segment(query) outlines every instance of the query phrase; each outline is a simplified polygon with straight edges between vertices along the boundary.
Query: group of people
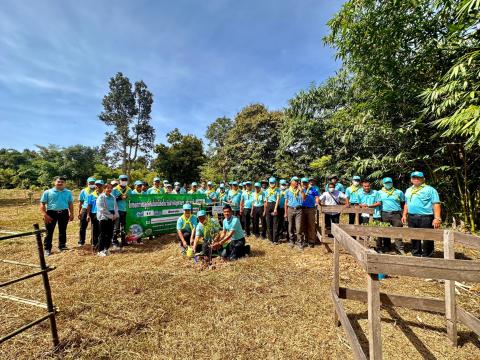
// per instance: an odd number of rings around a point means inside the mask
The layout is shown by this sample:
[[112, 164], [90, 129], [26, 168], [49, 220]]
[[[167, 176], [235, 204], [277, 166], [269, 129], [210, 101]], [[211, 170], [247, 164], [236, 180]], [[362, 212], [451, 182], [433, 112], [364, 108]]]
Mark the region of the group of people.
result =
[[[412, 185], [404, 192], [393, 187], [393, 180], [387, 177], [382, 180], [382, 190], [372, 190], [370, 181], [353, 175], [350, 187], [345, 188], [336, 175], [331, 175], [322, 191], [316, 183], [316, 179], [293, 176], [289, 181], [272, 177], [267, 180], [221, 183], [216, 189], [213, 182], [193, 182], [188, 190], [178, 182], [171, 185], [169, 181], [155, 178], [151, 187], [140, 179], [133, 183], [133, 189], [128, 186], [129, 180], [127, 175], [121, 175], [118, 179], [108, 183], [92, 177], [87, 179], [87, 186], [80, 192], [78, 214], [80, 222], [79, 245], [85, 244], [87, 224], [92, 223], [92, 243], [101, 257], [107, 255], [110, 245], [121, 247], [125, 245], [126, 198], [132, 194], [160, 194], [164, 193], [181, 194], [206, 194], [206, 209], [194, 215], [190, 204], [185, 204], [184, 213], [177, 221], [177, 235], [183, 252], [190, 248], [205, 255], [213, 246], [214, 250], [222, 249], [223, 256], [235, 259], [247, 254], [250, 249], [245, 243], [245, 236], [253, 235], [268, 240], [276, 246], [283, 237], [293, 248], [296, 244], [300, 249], [314, 247], [317, 239], [316, 230], [316, 205], [339, 205], [373, 209], [373, 218], [397, 227], [407, 223], [409, 227], [426, 228], [439, 228], [441, 223], [441, 208], [438, 193], [433, 187], [426, 185], [423, 173], [415, 170], [410, 176]], [[53, 232], [58, 221], [59, 228], [59, 250], [66, 250], [66, 230], [68, 222], [73, 220], [73, 194], [65, 188], [65, 177], [57, 177], [54, 188], [44, 191], [41, 200], [41, 210], [46, 226], [45, 253], [51, 254]], [[412, 256], [432, 257], [434, 249], [433, 241], [412, 240]], [[378, 252], [390, 251], [390, 239], [378, 238], [376, 248]], [[326, 225], [339, 222], [339, 211], [326, 212]], [[223, 211], [217, 223], [211, 218], [213, 206], [223, 206]], [[401, 239], [395, 239], [396, 250], [404, 255], [404, 246]], [[361, 214], [360, 223], [369, 222], [369, 213]], [[215, 239], [202, 235], [205, 228], [207, 234], [215, 234]], [[350, 214], [349, 222], [354, 223], [355, 214]], [[198, 247], [207, 243], [210, 249]], [[211, 231], [216, 225], [220, 231]]]

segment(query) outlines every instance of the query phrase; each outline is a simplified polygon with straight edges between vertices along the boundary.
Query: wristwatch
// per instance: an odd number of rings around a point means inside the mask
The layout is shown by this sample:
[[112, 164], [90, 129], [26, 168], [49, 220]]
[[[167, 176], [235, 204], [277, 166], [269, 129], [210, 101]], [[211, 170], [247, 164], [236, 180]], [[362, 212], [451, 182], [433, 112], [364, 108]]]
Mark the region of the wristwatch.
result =
[[434, 218], [434, 220], [438, 220], [436, 221], [442, 222], [442, 219], [440, 218]]

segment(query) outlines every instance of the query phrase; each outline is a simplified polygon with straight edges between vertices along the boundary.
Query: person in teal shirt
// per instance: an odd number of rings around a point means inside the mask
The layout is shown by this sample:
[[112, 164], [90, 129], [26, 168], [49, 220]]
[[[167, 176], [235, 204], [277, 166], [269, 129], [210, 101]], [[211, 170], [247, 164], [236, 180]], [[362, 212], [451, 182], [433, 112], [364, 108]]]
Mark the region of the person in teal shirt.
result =
[[206, 202], [207, 206], [210, 206], [209, 211], [206, 212], [210, 215], [211, 215], [211, 206], [215, 204], [217, 201], [217, 194], [213, 187], [213, 185], [212, 181], [208, 181], [207, 184], [207, 188], [204, 193], [207, 197]]
[[188, 192], [188, 194], [200, 194], [199, 189], [198, 191], [198, 186], [197, 182], [192, 182], [191, 184], [191, 188]]
[[269, 177], [269, 186], [266, 191], [265, 213], [267, 228], [267, 237], [273, 245], [277, 245], [279, 241], [280, 234], [278, 224], [279, 224], [278, 217], [278, 204], [280, 200], [280, 190], [277, 186], [277, 182], [275, 177]]
[[[381, 204], [380, 197], [379, 193], [375, 190], [371, 189], [370, 181], [364, 180], [362, 184], [362, 191], [359, 199], [360, 203], [360, 207], [365, 208], [374, 208], [373, 218], [381, 221], [381, 215], [380, 208]], [[360, 218], [360, 224], [369, 223], [369, 214], [363, 214]]]
[[87, 202], [88, 203], [87, 210], [87, 218], [91, 223], [91, 230], [92, 228], [91, 236], [91, 240], [93, 248], [97, 249], [100, 232], [100, 224], [97, 215], [97, 199], [103, 191], [104, 181], [98, 178], [95, 183], [96, 187], [95, 191], [89, 195]]
[[59, 239], [59, 250], [62, 251], [67, 250], [66, 241], [67, 243], [67, 236], [66, 232], [69, 221], [73, 221], [74, 217], [73, 200], [73, 196], [71, 191], [65, 188], [66, 177], [60, 176], [56, 178], [54, 187], [43, 192], [40, 201], [40, 211], [44, 220], [47, 233], [44, 244], [45, 253], [47, 256], [51, 255], [52, 242], [53, 234], [58, 221]]
[[251, 235], [252, 211], [254, 196], [252, 189], [252, 183], [249, 181], [245, 181], [245, 190], [241, 193], [240, 210], [240, 215], [242, 218], [243, 226], [244, 232], [245, 230], [247, 236]]
[[[349, 206], [353, 206], [354, 207], [359, 206], [360, 202], [360, 199], [359, 199], [362, 188], [360, 184], [361, 179], [360, 176], [356, 175], [352, 177], [352, 184], [346, 189], [345, 194], [348, 200], [349, 204]], [[355, 224], [355, 214], [350, 212], [349, 217], [349, 224]]]
[[86, 236], [86, 231], [88, 226], [87, 217], [87, 212], [86, 210], [88, 205], [87, 200], [88, 196], [95, 190], [95, 183], [96, 179], [93, 177], [89, 177], [87, 180], [87, 187], [81, 190], [78, 200], [79, 200], [79, 209], [78, 218], [80, 222], [79, 236], [78, 245], [82, 246], [85, 244]]
[[252, 205], [251, 214], [253, 225], [253, 233], [256, 238], [260, 237], [260, 222], [261, 224], [261, 233], [262, 239], [266, 239], [266, 231], [265, 208], [266, 195], [263, 191], [260, 183], [256, 182], [254, 185], [256, 190], [253, 193], [253, 200]]
[[165, 187], [162, 187], [160, 186], [161, 182], [160, 178], [156, 177], [155, 177], [153, 181], [153, 186], [146, 191], [147, 194], [161, 194], [165, 193]]
[[[405, 197], [402, 191], [393, 187], [393, 180], [389, 177], [385, 177], [382, 181], [383, 185], [382, 189], [378, 192], [380, 196], [381, 206], [381, 221], [387, 223], [394, 227], [403, 227], [402, 220], [401, 222], [403, 206], [405, 202]], [[381, 253], [390, 251], [391, 245], [391, 238], [377, 238], [377, 244], [376, 248], [377, 252]], [[394, 239], [397, 252], [403, 255], [405, 254], [403, 242], [401, 238]]]
[[302, 207], [303, 199], [302, 194], [302, 189], [299, 183], [299, 179], [296, 175], [290, 179], [290, 187], [286, 190], [285, 195], [285, 212], [284, 217], [288, 222], [288, 236], [290, 244], [292, 248], [297, 244], [301, 249], [305, 246], [301, 237], [302, 231]]
[[[335, 175], [331, 175], [329, 179], [330, 182], [328, 183], [334, 183], [335, 185], [335, 190], [345, 193], [345, 188], [342, 183], [338, 182], [338, 176], [334, 174]], [[325, 187], [325, 191], [328, 192], [328, 184], [326, 184]]]
[[[228, 204], [226, 204], [223, 209], [224, 216], [223, 225], [223, 229], [218, 240], [212, 246], [213, 250], [223, 248], [220, 255], [225, 259], [234, 260], [238, 259], [250, 253], [250, 247], [245, 244], [245, 238], [240, 221], [237, 217], [233, 215], [232, 207]], [[225, 247], [226, 243], [229, 245]]]
[[227, 202], [231, 205], [233, 213], [235, 216], [239, 216], [240, 212], [241, 191], [238, 188], [238, 182], [233, 180], [232, 184], [232, 188], [229, 190], [227, 198]]
[[[440, 228], [442, 220], [441, 217], [441, 208], [440, 199], [437, 190], [430, 186], [425, 184], [425, 180], [423, 172], [417, 171], [411, 172], [411, 180], [412, 186], [406, 190], [405, 195], [406, 203], [403, 210], [402, 221], [404, 224], [408, 222], [408, 227], [415, 228]], [[412, 255], [420, 257], [432, 257], [434, 253], [434, 242], [430, 240], [412, 240]]]
[[138, 180], [134, 182], [134, 191], [133, 189], [132, 194], [143, 194], [143, 188], [144, 182], [140, 180]]
[[206, 212], [203, 210], [197, 211], [198, 222], [196, 226], [195, 233], [195, 238], [193, 247], [196, 253], [201, 250], [201, 252], [194, 255], [201, 256], [208, 256], [210, 253], [210, 246], [213, 242], [219, 238], [220, 232], [221, 227], [217, 220], [207, 216]]
[[192, 245], [195, 238], [195, 229], [198, 223], [198, 220], [196, 216], [192, 214], [192, 204], [183, 204], [183, 214], [178, 218], [176, 226], [177, 232], [177, 237], [180, 243], [182, 254], [185, 254], [188, 246]]
[[[112, 191], [112, 195], [116, 198], [118, 210], [119, 215], [115, 222], [114, 234], [113, 241], [113, 246], [123, 246], [127, 245], [125, 228], [126, 224], [126, 199], [133, 193], [131, 188], [128, 185], [128, 175], [119, 175], [119, 184]], [[118, 242], [118, 238], [119, 234], [121, 237], [121, 243]]]
[[286, 192], [288, 187], [288, 183], [285, 179], [281, 179], [279, 182], [280, 186], [280, 192], [279, 203], [277, 209], [280, 233], [280, 237], [283, 237], [285, 233], [287, 242], [289, 242], [288, 233], [288, 223], [285, 218], [285, 208]]

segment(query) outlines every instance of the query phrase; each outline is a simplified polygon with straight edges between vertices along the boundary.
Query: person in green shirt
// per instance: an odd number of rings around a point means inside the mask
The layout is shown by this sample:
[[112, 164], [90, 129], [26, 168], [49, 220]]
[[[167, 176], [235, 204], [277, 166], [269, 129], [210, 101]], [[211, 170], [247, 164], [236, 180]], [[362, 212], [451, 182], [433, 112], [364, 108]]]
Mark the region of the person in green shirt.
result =
[[155, 177], [153, 181], [153, 186], [146, 191], [147, 194], [161, 194], [165, 192], [163, 188], [159, 185], [161, 184], [160, 178], [156, 177]]
[[253, 197], [251, 182], [246, 180], [245, 185], [245, 190], [241, 193], [240, 210], [240, 215], [242, 218], [242, 222], [243, 222], [242, 226], [247, 236], [251, 236], [251, 223], [252, 217], [251, 215], [254, 195]]
[[191, 184], [191, 188], [188, 192], [188, 194], [198, 194], [200, 193], [198, 189], [198, 183], [196, 182], [192, 182]]
[[265, 207], [266, 195], [263, 191], [260, 183], [258, 182], [254, 184], [255, 188], [255, 192], [253, 194], [253, 201], [252, 205], [251, 216], [253, 220], [253, 235], [258, 238], [260, 235], [260, 222], [262, 227], [261, 230], [262, 239], [266, 239], [266, 230]]
[[219, 239], [212, 244], [212, 249], [215, 250], [223, 248], [220, 255], [225, 259], [236, 260], [250, 253], [250, 246], [245, 244], [245, 237], [238, 217], [234, 216], [230, 205], [226, 204], [223, 209], [224, 214], [223, 229], [218, 238]]
[[267, 236], [271, 243], [277, 246], [280, 237], [278, 226], [279, 221], [278, 218], [278, 211], [277, 211], [280, 199], [280, 191], [277, 185], [276, 178], [272, 176], [269, 180], [269, 186], [266, 190], [265, 213], [267, 228]]

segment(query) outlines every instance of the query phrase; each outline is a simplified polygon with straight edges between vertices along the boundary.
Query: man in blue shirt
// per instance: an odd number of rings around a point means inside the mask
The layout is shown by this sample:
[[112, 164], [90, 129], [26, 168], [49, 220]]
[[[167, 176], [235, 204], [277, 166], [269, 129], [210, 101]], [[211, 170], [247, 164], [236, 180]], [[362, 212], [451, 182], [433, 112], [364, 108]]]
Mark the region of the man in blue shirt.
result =
[[316, 216], [316, 207], [318, 204], [319, 197], [320, 195], [316, 189], [309, 184], [309, 179], [305, 177], [301, 179], [302, 185], [302, 189], [301, 193], [302, 197], [302, 226], [305, 240], [302, 244], [302, 248], [308, 245], [313, 248], [317, 239], [316, 234], [315, 224]]
[[67, 237], [66, 233], [68, 222], [74, 220], [73, 197], [71, 191], [65, 188], [66, 177], [60, 176], [56, 178], [54, 187], [44, 192], [41, 197], [40, 211], [44, 220], [47, 233], [44, 245], [45, 253], [47, 256], [51, 255], [52, 242], [53, 234], [58, 221], [59, 241], [59, 247], [60, 251], [67, 250], [66, 241], [67, 243]]
[[[87, 199], [87, 217], [91, 223], [91, 242], [93, 248], [97, 249], [100, 232], [100, 224], [99, 220], [97, 216], [97, 200], [99, 196], [103, 191], [104, 181], [99, 179], [94, 182], [96, 187], [94, 192], [89, 195]], [[118, 203], [117, 208], [118, 210]]]
[[287, 180], [283, 179], [282, 178], [279, 182], [280, 186], [280, 193], [279, 204], [277, 208], [278, 217], [279, 223], [278, 228], [279, 226], [280, 237], [283, 237], [284, 232], [285, 234], [287, 243], [288, 241], [289, 243], [288, 230], [288, 223], [285, 218], [285, 203], [286, 197], [285, 197], [288, 186]]
[[265, 213], [267, 226], [267, 234], [268, 238], [274, 245], [278, 244], [280, 234], [278, 226], [278, 208], [280, 196], [280, 191], [277, 185], [275, 177], [269, 177], [269, 186], [266, 191]]
[[240, 210], [240, 215], [243, 221], [243, 228], [247, 236], [251, 236], [252, 209], [254, 197], [252, 190], [252, 185], [250, 181], [245, 181], [245, 190], [241, 193]]
[[212, 246], [213, 250], [223, 247], [223, 251], [221, 252], [221, 256], [226, 259], [235, 260], [240, 258], [250, 253], [250, 246], [245, 245], [245, 240], [244, 233], [241, 226], [240, 220], [234, 215], [230, 205], [226, 204], [223, 209], [224, 216], [223, 225], [223, 229], [218, 240]]
[[[383, 187], [379, 192], [381, 204], [381, 216], [382, 222], [388, 223], [394, 227], [404, 227], [401, 220], [402, 216], [402, 211], [405, 201], [404, 193], [400, 190], [393, 187], [393, 180], [389, 177], [385, 177], [382, 181]], [[377, 238], [377, 252], [381, 253], [390, 251], [391, 243], [391, 238]], [[401, 238], [395, 239], [394, 238], [396, 249], [400, 254], [405, 255], [403, 242]]]
[[159, 177], [155, 177], [153, 181], [153, 186], [146, 191], [147, 194], [161, 194], [165, 193], [165, 187], [161, 187], [161, 181]]
[[78, 245], [82, 246], [85, 244], [86, 234], [86, 230], [88, 226], [87, 215], [86, 208], [87, 210], [87, 199], [90, 194], [94, 191], [95, 187], [95, 183], [96, 179], [93, 177], [89, 177], [87, 180], [87, 187], [81, 190], [78, 200], [79, 200], [79, 209], [78, 218], [80, 221], [80, 225]]
[[[113, 246], [123, 246], [127, 245], [125, 228], [126, 224], [126, 200], [128, 196], [132, 194], [132, 189], [128, 185], [128, 175], [119, 175], [119, 184], [112, 191], [112, 195], [116, 198], [118, 209], [119, 216], [116, 220], [113, 241]], [[121, 242], [119, 245], [118, 239], [119, 233], [121, 236]]]
[[[403, 212], [402, 221], [404, 224], [408, 222], [408, 227], [415, 228], [440, 228], [442, 220], [441, 217], [441, 206], [438, 191], [431, 186], [425, 184], [425, 180], [423, 172], [417, 171], [411, 172], [411, 180], [412, 186], [406, 190], [405, 196], [406, 202]], [[428, 240], [412, 240], [412, 255], [419, 257], [432, 257], [434, 252], [434, 241]]]
[[241, 196], [242, 192], [238, 189], [238, 183], [237, 181], [233, 181], [231, 187], [232, 188], [228, 191], [227, 200], [230, 205], [235, 216], [239, 216], [240, 212], [240, 206]]
[[[360, 183], [361, 179], [360, 176], [356, 175], [352, 177], [352, 184], [346, 189], [345, 194], [348, 200], [349, 204], [349, 206], [358, 207], [360, 203], [359, 198], [362, 189]], [[349, 215], [349, 224], [355, 224], [355, 215], [357, 214], [351, 213]]]
[[303, 243], [301, 239], [302, 229], [302, 206], [303, 198], [301, 193], [302, 189], [299, 184], [299, 178], [295, 176], [291, 178], [290, 187], [286, 190], [285, 195], [285, 212], [284, 217], [288, 222], [288, 237], [290, 242], [290, 246], [292, 249], [296, 243], [303, 250]]
[[[379, 193], [375, 190], [371, 189], [370, 181], [364, 180], [362, 183], [362, 190], [359, 196], [360, 206], [362, 208], [370, 208], [374, 209], [373, 217], [379, 219], [381, 218], [380, 209], [381, 204], [380, 197]], [[361, 214], [360, 221], [361, 224], [369, 223], [369, 214], [365, 213]]]

